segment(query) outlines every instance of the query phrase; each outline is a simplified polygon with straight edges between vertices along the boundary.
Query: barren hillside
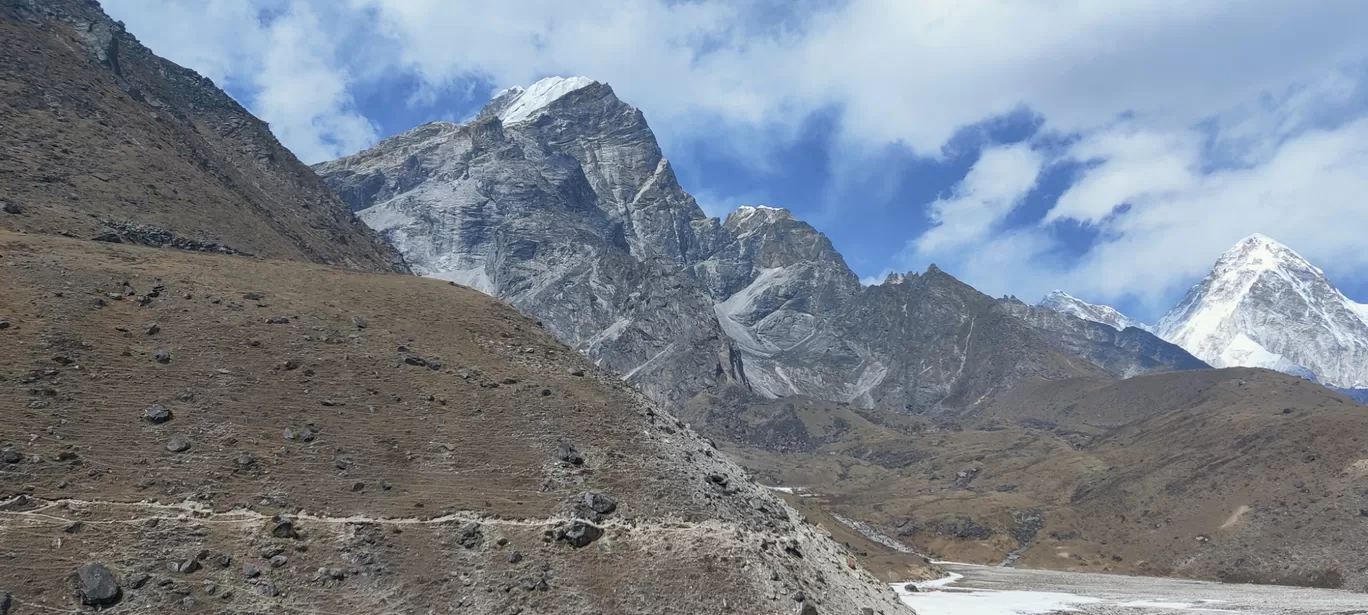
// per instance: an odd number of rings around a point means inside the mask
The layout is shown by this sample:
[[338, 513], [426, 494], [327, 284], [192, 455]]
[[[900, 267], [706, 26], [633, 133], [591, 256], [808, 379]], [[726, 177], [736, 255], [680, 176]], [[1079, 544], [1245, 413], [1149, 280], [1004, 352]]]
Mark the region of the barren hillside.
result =
[[439, 281], [277, 261], [270, 262], [3, 232], [0, 236], [0, 345], [0, 402], [7, 408], [0, 475], [0, 527], [8, 563], [0, 572], [0, 587], [13, 594], [19, 614], [71, 608], [91, 585], [74, 574], [86, 563], [103, 564], [118, 583], [120, 603], [135, 611], [276, 612], [444, 612], [456, 605], [481, 613], [790, 613], [810, 605], [820, 613], [898, 612], [895, 596], [832, 541], [677, 421], [560, 344], [533, 322], [482, 294]]

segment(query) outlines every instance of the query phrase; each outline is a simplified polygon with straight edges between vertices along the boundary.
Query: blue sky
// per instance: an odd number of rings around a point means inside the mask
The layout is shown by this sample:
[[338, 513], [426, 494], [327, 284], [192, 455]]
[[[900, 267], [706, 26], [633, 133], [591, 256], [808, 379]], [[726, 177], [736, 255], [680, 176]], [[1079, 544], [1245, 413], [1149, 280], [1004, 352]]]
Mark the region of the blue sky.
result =
[[495, 90], [553, 75], [582, 75], [612, 84], [620, 97], [643, 110], [683, 184], [711, 214], [722, 215], [744, 203], [786, 207], [827, 234], [862, 278], [925, 268], [931, 261], [991, 295], [1014, 294], [1031, 301], [1056, 286], [1152, 322], [1236, 240], [1257, 231], [1281, 240], [1322, 266], [1351, 298], [1368, 301], [1368, 250], [1360, 249], [1368, 221], [1368, 64], [1368, 4], [1351, 0], [1180, 2], [1176, 0], [1040, 3], [988, 0], [618, 1], [511, 0], [494, 4], [440, 0], [104, 0], [105, 8], [158, 53], [208, 75], [270, 124], [281, 141], [310, 163], [346, 154], [429, 120], [463, 120], [479, 109]]

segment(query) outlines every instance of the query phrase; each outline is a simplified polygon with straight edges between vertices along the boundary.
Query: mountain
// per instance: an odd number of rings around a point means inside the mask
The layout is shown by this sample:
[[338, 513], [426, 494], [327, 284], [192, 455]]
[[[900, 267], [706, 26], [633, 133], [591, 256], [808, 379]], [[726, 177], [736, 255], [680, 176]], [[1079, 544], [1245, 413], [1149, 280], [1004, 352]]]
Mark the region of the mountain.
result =
[[[760, 400], [799, 395], [902, 412], [967, 412], [1022, 379], [1144, 373], [1186, 365], [1190, 357], [1144, 356], [1103, 339], [1063, 345], [985, 296], [934, 267], [923, 274], [891, 276], [885, 284], [864, 288], [826, 236], [780, 207], [743, 206], [722, 220], [707, 217], [677, 180], [640, 111], [619, 100], [608, 85], [577, 77], [555, 78], [501, 92], [469, 124], [429, 123], [357, 154], [314, 167], [366, 222], [397, 246], [418, 274], [454, 281], [491, 294], [538, 318], [560, 339], [651, 395], [678, 408], [698, 394], [735, 387]], [[1091, 358], [1093, 342], [1112, 348], [1105, 367]], [[1067, 354], [1081, 344], [1089, 347], [1086, 356]]]
[[[152, 55], [88, 0], [0, 0], [0, 108], [10, 111], [0, 135], [0, 196], [13, 205], [0, 212], [0, 404], [6, 408], [0, 440], [0, 530], [6, 559], [0, 567], [0, 612], [446, 613], [880, 613], [903, 612], [895, 594], [822, 529], [794, 510], [672, 414], [565, 346], [536, 321], [480, 292], [409, 274], [380, 239], [226, 95], [192, 73]], [[673, 292], [655, 264], [635, 261], [600, 272], [577, 270], [585, 284], [628, 277], [626, 288]], [[651, 314], [665, 309], [638, 294], [615, 306], [666, 336], [690, 326]], [[590, 179], [522, 187], [519, 180], [555, 177], [552, 163], [480, 190], [588, 190]], [[505, 233], [487, 256], [515, 264], [536, 246]], [[618, 219], [622, 244], [653, 229], [650, 214]], [[542, 281], [512, 266], [491, 281], [516, 285]], [[931, 569], [920, 557], [894, 552], [900, 571]], [[480, 156], [524, 154], [501, 146]]]
[[0, 79], [7, 114], [0, 137], [0, 200], [7, 204], [0, 218], [0, 228], [35, 233], [57, 233], [106, 241], [331, 264], [370, 271], [408, 271], [397, 252], [359, 220], [310, 171], [273, 137], [268, 127], [201, 75], [155, 56], [93, 2], [0, 0]]
[[1210, 274], [1187, 292], [1183, 299], [1158, 322], [1154, 330], [1165, 339], [1179, 345], [1214, 366], [1256, 366], [1316, 378], [1325, 384], [1346, 388], [1368, 388], [1368, 321], [1364, 321], [1365, 307], [1346, 298], [1319, 269], [1291, 249], [1261, 234], [1246, 237], [1220, 257]]
[[1054, 290], [1045, 296], [1037, 305], [1058, 312], [1071, 315], [1086, 320], [1105, 324], [1119, 331], [1131, 327], [1149, 331], [1149, 327], [1141, 322], [1126, 316], [1110, 306], [1093, 304], [1074, 297], [1061, 290]]

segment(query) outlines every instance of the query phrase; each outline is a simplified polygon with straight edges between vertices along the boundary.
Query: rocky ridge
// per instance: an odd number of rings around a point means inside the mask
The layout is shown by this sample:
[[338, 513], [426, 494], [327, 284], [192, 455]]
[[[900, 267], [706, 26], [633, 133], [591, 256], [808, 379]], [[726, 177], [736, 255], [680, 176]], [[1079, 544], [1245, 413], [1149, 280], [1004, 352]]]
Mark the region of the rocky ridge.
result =
[[0, 182], [0, 228], [193, 251], [328, 263], [361, 270], [408, 272], [399, 254], [359, 220], [299, 160], [275, 139], [268, 127], [202, 75], [156, 56], [90, 0], [0, 0], [0, 108], [6, 111], [6, 130], [0, 132]]

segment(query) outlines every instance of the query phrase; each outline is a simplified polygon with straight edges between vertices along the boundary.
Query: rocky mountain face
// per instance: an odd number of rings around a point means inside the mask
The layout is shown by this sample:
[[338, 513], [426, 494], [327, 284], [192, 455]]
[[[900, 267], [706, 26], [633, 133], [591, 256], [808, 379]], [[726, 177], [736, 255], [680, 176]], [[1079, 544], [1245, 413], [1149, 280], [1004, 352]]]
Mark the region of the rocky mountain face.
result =
[[[1245, 238], [1221, 255], [1210, 274], [1187, 292], [1183, 299], [1150, 330], [1215, 367], [1262, 367], [1318, 381], [1357, 399], [1363, 399], [1368, 380], [1368, 307], [1346, 298], [1320, 270], [1290, 248], [1258, 233]], [[1105, 324], [1144, 327], [1108, 306], [1089, 304], [1057, 291], [1046, 297], [1039, 306]]]
[[[1105, 374], [1125, 375], [1194, 365], [1181, 351], [1155, 351], [1164, 344], [1139, 331], [1128, 345], [1079, 333], [1072, 344], [1058, 343], [1060, 327], [1089, 328], [1082, 320], [1044, 330], [939, 270], [890, 277], [884, 284], [864, 288], [826, 237], [781, 207], [741, 207], [723, 221], [707, 217], [678, 183], [640, 111], [616, 98], [609, 86], [582, 78], [553, 78], [500, 93], [470, 124], [431, 123], [352, 156], [314, 167], [364, 220], [398, 247], [417, 273], [461, 283], [493, 295], [538, 318], [558, 337], [663, 401], [680, 402], [708, 390], [734, 386], [763, 398], [803, 395], [834, 401], [912, 412], [962, 411], [982, 403], [1021, 379]], [[1106, 360], [1093, 360], [1095, 343], [1112, 349]]]
[[0, 179], [0, 228], [197, 251], [310, 261], [373, 271], [408, 271], [398, 253], [352, 214], [312, 173], [273, 137], [266, 124], [248, 113], [208, 79], [153, 54], [90, 0], [0, 0], [0, 109], [4, 109], [4, 130], [0, 132]]
[[[1019, 301], [1003, 301], [1010, 313], [1025, 321], [1048, 338], [1059, 348], [1070, 355], [1084, 357], [1107, 370], [1113, 376], [1125, 378], [1146, 374], [1177, 370], [1207, 369], [1209, 365], [1176, 345], [1162, 340], [1141, 327], [1130, 325], [1119, 329], [1110, 324], [1088, 318], [1074, 316], [1072, 312], [1061, 312], [1043, 305], [1031, 306]], [[1134, 322], [1112, 309], [1106, 308], [1111, 311], [1083, 312], [1098, 315], [1117, 323]], [[1082, 302], [1075, 300], [1064, 309], [1079, 307]]]

